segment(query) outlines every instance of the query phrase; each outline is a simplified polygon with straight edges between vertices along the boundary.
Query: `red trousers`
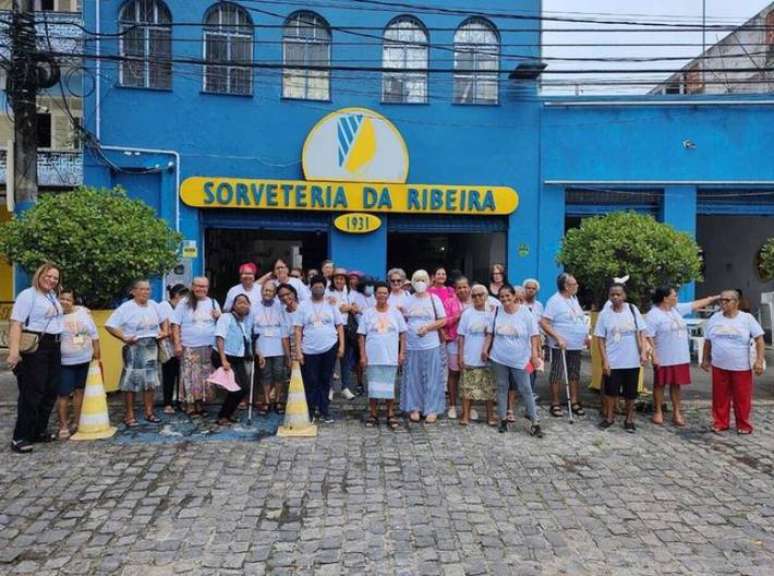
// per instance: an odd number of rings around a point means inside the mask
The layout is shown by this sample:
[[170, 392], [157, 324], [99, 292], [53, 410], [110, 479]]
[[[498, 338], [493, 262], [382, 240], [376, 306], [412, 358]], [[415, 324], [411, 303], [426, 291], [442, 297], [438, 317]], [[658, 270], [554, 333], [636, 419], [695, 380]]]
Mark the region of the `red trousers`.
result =
[[730, 425], [730, 405], [733, 400], [736, 429], [742, 431], [753, 431], [750, 420], [753, 384], [752, 370], [738, 371], [725, 370], [712, 366], [712, 408], [714, 427], [721, 430], [727, 430]]

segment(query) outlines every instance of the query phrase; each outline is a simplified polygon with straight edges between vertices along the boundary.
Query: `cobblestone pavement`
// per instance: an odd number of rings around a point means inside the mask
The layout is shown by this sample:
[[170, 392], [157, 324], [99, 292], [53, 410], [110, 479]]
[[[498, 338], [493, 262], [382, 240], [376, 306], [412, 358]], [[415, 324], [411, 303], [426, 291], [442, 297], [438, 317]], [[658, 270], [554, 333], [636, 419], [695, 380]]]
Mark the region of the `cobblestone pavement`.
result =
[[488, 574], [646, 575], [774, 575], [774, 493], [772, 449], [774, 406], [756, 406], [756, 432], [750, 437], [709, 434], [706, 409], [688, 411], [689, 428], [657, 427], [641, 419], [637, 435], [626, 435], [619, 426], [599, 432], [591, 415], [571, 426], [564, 420], [545, 421], [546, 438], [539, 440], [528, 437], [523, 419], [505, 436], [480, 423], [463, 429], [453, 421], [406, 426], [397, 431], [363, 428], [359, 413], [349, 410], [312, 440], [266, 438], [259, 442], [139, 443], [58, 443], [37, 447], [34, 455], [16, 456], [7, 449], [14, 409], [0, 407], [0, 574], [112, 574], [151, 576], [171, 574], [433, 574], [453, 576]]

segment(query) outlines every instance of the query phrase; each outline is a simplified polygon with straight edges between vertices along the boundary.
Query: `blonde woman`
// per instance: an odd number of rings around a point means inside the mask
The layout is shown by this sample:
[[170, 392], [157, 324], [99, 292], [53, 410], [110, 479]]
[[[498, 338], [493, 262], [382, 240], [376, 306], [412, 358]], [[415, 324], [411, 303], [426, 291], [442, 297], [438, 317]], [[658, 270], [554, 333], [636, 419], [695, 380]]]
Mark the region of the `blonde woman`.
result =
[[[56, 435], [50, 434], [47, 429], [49, 417], [56, 401], [57, 389], [61, 375], [61, 361], [60, 340], [63, 329], [63, 310], [57, 296], [60, 283], [60, 270], [55, 265], [47, 263], [40, 266], [33, 276], [31, 286], [18, 294], [10, 318], [8, 364], [16, 376], [19, 390], [17, 417], [11, 448], [16, 453], [31, 453], [33, 442], [47, 442], [56, 439]], [[34, 350], [24, 345], [37, 336], [37, 345]]]

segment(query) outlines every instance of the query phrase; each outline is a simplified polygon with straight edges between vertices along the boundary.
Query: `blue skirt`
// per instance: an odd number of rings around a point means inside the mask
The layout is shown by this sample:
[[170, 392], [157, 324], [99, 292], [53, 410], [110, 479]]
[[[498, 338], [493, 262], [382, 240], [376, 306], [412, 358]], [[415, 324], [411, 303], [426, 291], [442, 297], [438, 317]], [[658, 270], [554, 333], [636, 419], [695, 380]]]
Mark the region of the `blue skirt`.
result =
[[400, 406], [402, 411], [407, 412], [418, 411], [425, 415], [433, 414], [438, 415], [444, 413], [446, 404], [445, 397], [444, 368], [442, 364], [441, 349], [440, 346], [427, 350], [407, 350], [406, 360], [403, 370], [403, 377], [401, 383], [401, 397]]
[[395, 379], [397, 372], [397, 366], [381, 365], [369, 366], [366, 367], [366, 375], [369, 399], [380, 399], [393, 400], [395, 397]]

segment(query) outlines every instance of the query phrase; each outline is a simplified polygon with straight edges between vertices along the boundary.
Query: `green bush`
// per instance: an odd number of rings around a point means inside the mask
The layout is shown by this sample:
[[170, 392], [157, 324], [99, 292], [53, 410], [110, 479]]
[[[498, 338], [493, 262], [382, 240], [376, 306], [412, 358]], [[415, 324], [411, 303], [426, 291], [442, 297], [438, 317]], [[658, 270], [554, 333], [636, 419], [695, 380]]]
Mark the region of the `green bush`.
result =
[[82, 297], [86, 305], [93, 308], [109, 308], [124, 295], [127, 289], [135, 279], [162, 275], [176, 266], [181, 236], [169, 227], [165, 221], [157, 217], [153, 209], [139, 200], [130, 199], [121, 189], [108, 190], [83, 187], [69, 192], [42, 195], [35, 206], [23, 214], [0, 226], [0, 254], [32, 273], [42, 262], [51, 261], [61, 268], [63, 285], [73, 289]]
[[653, 289], [664, 284], [677, 286], [701, 279], [701, 260], [698, 246], [692, 237], [656, 220], [650, 216], [629, 212], [623, 212], [585, 219], [579, 228], [567, 232], [558, 259], [567, 271], [575, 275], [582, 287], [591, 292], [595, 302], [600, 303], [606, 299], [607, 288], [614, 277], [630, 276], [627, 286], [628, 300], [641, 306], [647, 302]]
[[767, 240], [762, 249], [760, 255], [760, 261], [759, 268], [762, 278], [767, 281], [774, 279], [774, 237]]

